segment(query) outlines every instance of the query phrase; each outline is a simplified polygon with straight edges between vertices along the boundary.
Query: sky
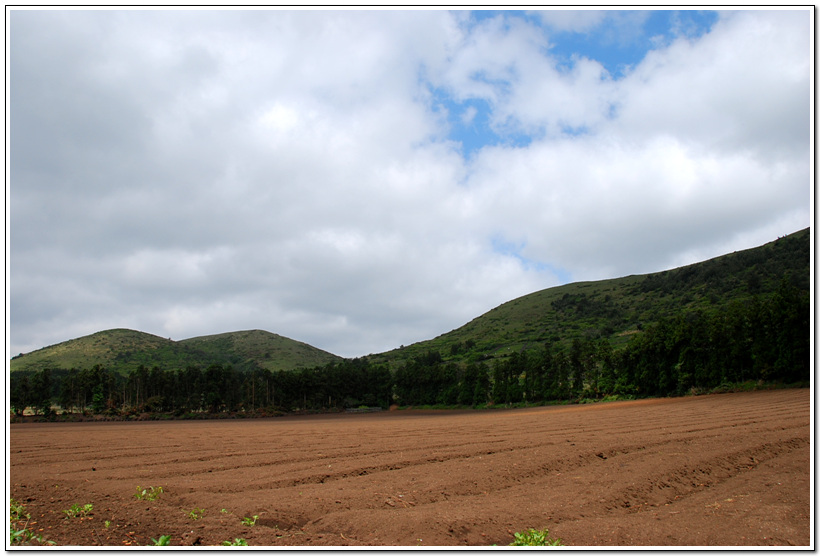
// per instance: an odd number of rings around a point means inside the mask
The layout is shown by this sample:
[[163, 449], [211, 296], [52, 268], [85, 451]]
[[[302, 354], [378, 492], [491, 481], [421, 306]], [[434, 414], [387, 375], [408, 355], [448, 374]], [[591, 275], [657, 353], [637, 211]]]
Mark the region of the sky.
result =
[[812, 225], [813, 12], [802, 10], [657, 11], [595, 10], [502, 11], [392, 10], [9, 10], [7, 21], [7, 345], [11, 356], [110, 328], [130, 328], [177, 340], [237, 330], [264, 329], [348, 358], [377, 353], [441, 335], [514, 298], [557, 285], [661, 271], [766, 243]]

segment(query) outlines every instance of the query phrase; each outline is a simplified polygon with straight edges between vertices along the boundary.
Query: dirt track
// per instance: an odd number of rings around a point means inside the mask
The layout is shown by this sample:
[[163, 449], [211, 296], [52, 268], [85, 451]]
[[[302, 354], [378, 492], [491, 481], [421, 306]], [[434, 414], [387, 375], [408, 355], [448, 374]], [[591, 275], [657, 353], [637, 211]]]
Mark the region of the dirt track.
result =
[[[811, 545], [810, 534], [810, 390], [799, 389], [588, 405], [473, 412], [385, 412], [376, 414], [224, 421], [50, 424], [11, 424], [10, 492], [33, 516], [31, 527], [59, 545], [145, 545], [161, 535], [171, 534], [171, 544], [216, 545], [239, 536], [252, 545], [380, 545], [384, 546], [507, 545], [517, 530], [546, 527], [567, 545]], [[165, 492], [155, 501], [135, 499], [136, 486], [162, 486]], [[63, 509], [93, 503], [92, 517], [66, 519]], [[186, 515], [197, 507], [205, 509], [204, 517], [195, 521]], [[243, 526], [241, 518], [259, 515], [255, 527]]]

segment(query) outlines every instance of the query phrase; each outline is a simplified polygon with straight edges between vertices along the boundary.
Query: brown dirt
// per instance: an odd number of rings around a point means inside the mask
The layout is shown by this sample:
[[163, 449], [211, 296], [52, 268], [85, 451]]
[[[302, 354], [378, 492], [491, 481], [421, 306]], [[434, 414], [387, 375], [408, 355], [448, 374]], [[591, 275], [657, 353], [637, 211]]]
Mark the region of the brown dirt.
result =
[[[810, 510], [811, 485], [810, 389], [797, 389], [586, 405], [471, 412], [407, 412], [229, 421], [38, 424], [10, 424], [10, 494], [33, 515], [29, 528], [60, 545], [145, 545], [161, 535], [171, 535], [171, 545], [217, 545], [228, 539], [245, 538], [249, 545], [379, 546], [508, 545], [516, 531], [546, 527], [567, 545], [742, 546], [813, 544]], [[135, 499], [136, 486], [162, 486], [165, 492], [155, 501]], [[93, 516], [67, 519], [63, 509], [93, 503]], [[242, 525], [241, 518], [259, 515], [254, 527]], [[186, 514], [203, 507], [205, 516], [195, 521]]]

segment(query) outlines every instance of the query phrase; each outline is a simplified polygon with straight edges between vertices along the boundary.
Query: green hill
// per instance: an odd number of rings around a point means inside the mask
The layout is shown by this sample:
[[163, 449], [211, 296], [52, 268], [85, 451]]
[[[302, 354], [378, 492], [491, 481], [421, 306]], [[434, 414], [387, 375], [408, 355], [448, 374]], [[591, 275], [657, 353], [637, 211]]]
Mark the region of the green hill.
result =
[[434, 338], [372, 356], [373, 362], [390, 364], [393, 368], [431, 351], [438, 352], [444, 360], [461, 361], [480, 360], [508, 356], [514, 353], [543, 346], [545, 342], [568, 345], [576, 337], [608, 338], [615, 349], [626, 344], [631, 335], [663, 318], [668, 318], [680, 312], [698, 308], [708, 312], [717, 311], [731, 303], [757, 296], [764, 297], [773, 293], [785, 276], [800, 289], [808, 291], [810, 278], [810, 230], [805, 229], [759, 247], [737, 252], [668, 271], [592, 282], [579, 282], [542, 290], [507, 302], [452, 331]]
[[111, 329], [60, 343], [12, 358], [10, 365], [10, 371], [35, 371], [47, 368], [57, 369], [88, 368], [98, 365], [109, 368], [116, 367], [137, 367], [140, 363], [150, 365], [152, 361], [166, 360], [171, 353], [178, 356], [179, 349], [172, 340], [143, 332], [126, 329]]
[[227, 354], [230, 363], [237, 367], [253, 365], [274, 371], [320, 366], [342, 358], [304, 343], [261, 330], [250, 330], [197, 337], [180, 341], [179, 344], [212, 360]]
[[213, 364], [231, 365], [238, 370], [246, 370], [258, 367], [273, 370], [318, 366], [341, 358], [303, 343], [261, 330], [233, 332], [175, 341], [143, 332], [125, 329], [111, 329], [64, 342], [15, 357], [10, 362], [10, 371], [36, 371], [47, 368], [54, 369], [90, 368], [99, 365], [115, 373], [126, 374], [142, 365], [152, 369], [155, 365], [163, 369], [182, 369], [193, 365], [204, 367]]

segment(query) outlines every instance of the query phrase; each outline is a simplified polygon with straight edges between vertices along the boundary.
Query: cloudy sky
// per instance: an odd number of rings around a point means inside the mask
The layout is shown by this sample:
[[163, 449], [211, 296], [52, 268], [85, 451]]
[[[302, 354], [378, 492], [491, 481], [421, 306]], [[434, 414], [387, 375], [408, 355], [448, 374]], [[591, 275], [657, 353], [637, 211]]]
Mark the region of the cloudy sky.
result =
[[12, 10], [9, 19], [7, 246], [10, 355], [110, 328], [131, 328], [175, 339], [253, 328], [268, 330], [351, 358], [442, 335], [512, 298], [561, 284], [663, 270], [759, 245], [811, 225], [811, 10], [787, 11], [515, 11], [90, 11]]

